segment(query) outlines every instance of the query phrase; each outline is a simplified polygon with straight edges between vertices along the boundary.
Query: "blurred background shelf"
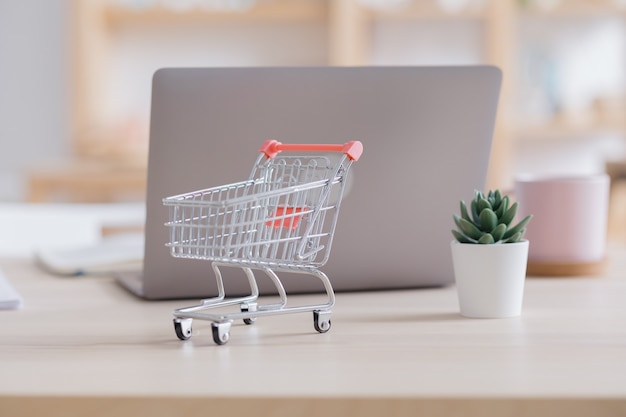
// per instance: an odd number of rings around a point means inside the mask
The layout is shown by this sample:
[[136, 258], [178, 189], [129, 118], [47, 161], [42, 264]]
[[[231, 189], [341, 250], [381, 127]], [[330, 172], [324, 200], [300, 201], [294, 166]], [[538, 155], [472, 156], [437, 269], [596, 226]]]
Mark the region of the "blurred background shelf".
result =
[[274, 1], [215, 2], [215, 6], [211, 7], [210, 2], [204, 2], [205, 6], [195, 5], [190, 2], [169, 2], [170, 6], [158, 3], [154, 5], [140, 6], [125, 5], [120, 2], [110, 2], [102, 5], [101, 14], [103, 18], [110, 27], [125, 25], [148, 24], [160, 24], [169, 25], [201, 23], [206, 24], [236, 22], [267, 21], [279, 22], [284, 21], [325, 21], [328, 11], [326, 1], [298, 0], [276, 0]]
[[[115, 197], [110, 188], [120, 187], [122, 194], [142, 199], [140, 174], [146, 170], [151, 73], [163, 66], [223, 66], [440, 65], [492, 64], [503, 69], [504, 77], [488, 182], [490, 187], [509, 188], [516, 173], [531, 171], [538, 173], [584, 173], [606, 169], [607, 163], [618, 164], [626, 157], [626, 0], [163, 0], [64, 0], [59, 7], [70, 23], [67, 37], [71, 62], [68, 139], [66, 157], [70, 158], [71, 176], [63, 169], [33, 169], [44, 162], [44, 158], [29, 162], [24, 199], [40, 200], [59, 193], [46, 193], [44, 188], [58, 188], [63, 181], [76, 183], [75, 175], [93, 179], [93, 191], [89, 196], [80, 192], [68, 199], [108, 200]], [[94, 160], [101, 177], [111, 181], [97, 180], [84, 170]], [[134, 169], [118, 170], [121, 161]]]
[[74, 160], [56, 164], [49, 164], [32, 169], [29, 173], [27, 201], [37, 203], [61, 202], [66, 203], [136, 202], [145, 201], [146, 169], [141, 166], [135, 166], [108, 160], [92, 160], [88, 158], [79, 158]]
[[[412, 2], [399, 2], [395, 5], [385, 6], [383, 2], [362, 2], [360, 6], [369, 19], [380, 21], [387, 20], [391, 21], [396, 20], [427, 20], [440, 21], [477, 20], [489, 18], [489, 12], [490, 6], [484, 2], [453, 2], [416, 1]], [[446, 6], [449, 2], [450, 6]]]
[[538, 140], [561, 139], [599, 136], [606, 134], [612, 134], [623, 135], [626, 131], [626, 120], [617, 118], [611, 119], [607, 119], [599, 118], [592, 114], [587, 114], [576, 117], [557, 116], [543, 122], [535, 123], [526, 123], [518, 122], [515, 129], [518, 137]]
[[549, 0], [545, 1], [519, 0], [520, 10], [520, 14], [543, 16], [549, 18], [583, 18], [587, 19], [591, 17], [624, 14], [626, 3], [620, 0]]

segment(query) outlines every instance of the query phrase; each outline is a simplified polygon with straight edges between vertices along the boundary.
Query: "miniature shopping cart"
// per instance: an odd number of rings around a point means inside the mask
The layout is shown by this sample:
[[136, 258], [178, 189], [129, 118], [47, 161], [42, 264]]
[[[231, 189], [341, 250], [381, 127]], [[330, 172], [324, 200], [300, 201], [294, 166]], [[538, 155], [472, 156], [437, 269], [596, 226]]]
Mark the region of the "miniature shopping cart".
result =
[[[328, 260], [344, 188], [351, 164], [359, 158], [362, 152], [362, 145], [358, 140], [337, 145], [313, 144], [285, 144], [270, 139], [263, 144], [248, 180], [166, 198], [162, 201], [169, 209], [170, 241], [167, 245], [173, 257], [206, 260], [210, 261], [217, 282], [218, 296], [202, 300], [200, 304], [174, 310], [174, 328], [179, 339], [186, 340], [192, 336], [192, 319], [211, 320], [213, 340], [220, 346], [229, 340], [231, 323], [241, 318], [245, 324], [252, 324], [259, 316], [313, 311], [314, 327], [320, 333], [326, 333], [331, 327], [331, 310], [335, 301], [333, 289], [327, 276], [319, 270]], [[292, 272], [312, 275], [321, 280], [328, 300], [319, 305], [287, 306], [287, 293], [277, 273]], [[250, 286], [250, 295], [226, 298], [220, 267], [237, 267], [243, 270]], [[266, 274], [275, 286], [280, 300], [276, 303], [260, 304], [258, 287], [254, 271]], [[206, 312], [228, 306], [240, 308], [229, 312]]]

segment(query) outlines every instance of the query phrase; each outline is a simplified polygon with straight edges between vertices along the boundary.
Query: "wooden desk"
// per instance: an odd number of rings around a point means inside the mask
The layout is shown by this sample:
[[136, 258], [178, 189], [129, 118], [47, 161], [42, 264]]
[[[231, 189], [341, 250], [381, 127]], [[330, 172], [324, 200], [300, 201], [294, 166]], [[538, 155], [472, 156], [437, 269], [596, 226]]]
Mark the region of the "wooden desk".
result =
[[151, 302], [139, 301], [106, 277], [60, 278], [43, 274], [26, 260], [4, 260], [0, 264], [26, 302], [19, 311], [0, 311], [0, 416], [201, 416], [254, 414], [264, 416], [510, 416], [626, 416], [626, 246], [620, 246], [612, 255], [607, 277], [564, 279], [527, 279], [523, 316], [519, 318], [495, 320], [466, 319], [459, 316], [455, 287], [423, 290], [338, 294], [331, 332], [319, 334], [314, 331], [310, 313], [260, 318], [252, 327], [234, 323], [228, 345], [216, 346], [211, 339], [209, 323], [195, 321], [193, 338], [183, 343], [175, 337], [170, 310], [190, 304], [186, 301]]

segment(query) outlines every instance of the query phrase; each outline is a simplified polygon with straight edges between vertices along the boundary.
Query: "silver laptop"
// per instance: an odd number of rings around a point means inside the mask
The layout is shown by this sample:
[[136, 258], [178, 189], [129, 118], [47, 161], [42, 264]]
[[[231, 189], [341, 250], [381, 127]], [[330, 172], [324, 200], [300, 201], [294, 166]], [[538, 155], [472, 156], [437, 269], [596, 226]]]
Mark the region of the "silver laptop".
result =
[[[141, 276], [120, 276], [121, 283], [146, 299], [199, 298], [214, 296], [217, 291], [210, 261], [175, 259], [168, 252], [167, 208], [161, 203], [164, 197], [247, 179], [260, 147], [266, 139], [273, 139], [285, 143], [341, 143], [357, 139], [364, 144], [363, 155], [350, 170], [351, 181], [344, 196], [329, 261], [322, 269], [329, 277], [336, 291], [413, 288], [445, 285], [454, 281], [449, 244], [451, 240], [452, 216], [458, 209], [458, 200], [472, 198], [474, 190], [484, 188], [502, 74], [497, 68], [486, 66], [433, 67], [199, 68], [162, 69], [156, 72], [153, 81], [150, 135], [144, 268]], [[323, 290], [317, 279], [296, 274], [282, 277], [288, 293]], [[227, 293], [238, 294], [248, 291], [248, 284], [243, 272], [234, 268], [223, 268]], [[259, 277], [261, 293], [273, 292], [273, 285]]]

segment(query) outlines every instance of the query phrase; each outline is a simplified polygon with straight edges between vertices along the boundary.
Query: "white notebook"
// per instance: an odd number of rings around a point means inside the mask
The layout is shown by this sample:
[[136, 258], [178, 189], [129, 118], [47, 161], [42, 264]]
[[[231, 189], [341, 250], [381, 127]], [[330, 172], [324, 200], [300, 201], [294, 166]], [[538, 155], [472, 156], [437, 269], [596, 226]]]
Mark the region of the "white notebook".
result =
[[109, 273], [123, 271], [133, 271], [141, 269], [144, 250], [144, 238], [142, 233], [128, 234], [113, 235], [96, 244], [72, 248], [54, 249], [40, 249], [36, 251], [35, 258], [38, 265], [47, 271], [59, 275], [67, 275], [72, 276], [77, 275]]

